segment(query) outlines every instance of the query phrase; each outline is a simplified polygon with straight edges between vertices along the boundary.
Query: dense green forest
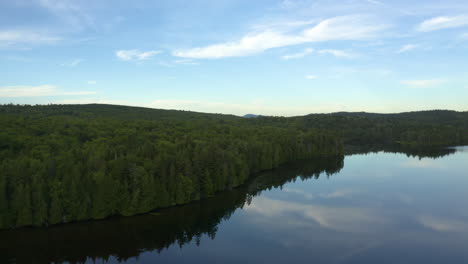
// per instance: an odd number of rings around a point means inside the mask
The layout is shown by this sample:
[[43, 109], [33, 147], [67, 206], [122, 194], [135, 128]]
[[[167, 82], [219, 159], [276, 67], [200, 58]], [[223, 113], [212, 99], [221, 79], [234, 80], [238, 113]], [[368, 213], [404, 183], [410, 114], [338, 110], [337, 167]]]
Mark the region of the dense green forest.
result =
[[0, 229], [21, 226], [42, 226], [88, 219], [100, 219], [115, 215], [132, 215], [146, 212], [159, 208], [188, 203], [243, 184], [252, 175], [287, 162], [322, 156], [339, 156], [344, 154], [344, 145], [383, 145], [395, 144], [414, 147], [462, 145], [468, 144], [468, 112], [433, 111], [386, 115], [359, 113], [318, 114], [299, 117], [264, 117], [244, 118], [231, 115], [212, 114], [108, 105], [44, 105], [40, 106], [0, 105]]
[[316, 158], [304, 161], [290, 163], [277, 169], [264, 172], [249, 180], [242, 187], [223, 192], [214, 197], [179, 207], [174, 207], [148, 214], [133, 217], [115, 218], [104, 221], [95, 221], [55, 226], [48, 229], [30, 229], [4, 230], [0, 231], [0, 263], [86, 263], [91, 259], [97, 263], [105, 262], [113, 257], [121, 261], [128, 260], [150, 250], [160, 252], [175, 244], [182, 247], [193, 241], [198, 245], [205, 240], [215, 238], [219, 224], [229, 219], [236, 210], [250, 203], [255, 196], [260, 195], [262, 191], [274, 188], [280, 188], [286, 183], [298, 180], [317, 179], [325, 174], [329, 177], [343, 168], [343, 156], [327, 158]]
[[153, 209], [187, 203], [242, 184], [254, 173], [276, 167], [285, 162], [321, 156], [343, 155], [342, 140], [332, 133], [316, 129], [305, 130], [250, 124], [238, 118], [204, 114], [123, 107], [92, 105], [88, 106], [16, 106], [8, 105], [0, 107], [0, 124], [2, 128], [0, 135], [0, 227], [39, 226], [89, 219], [99, 219], [114, 215], [131, 215], [147, 212]]
[[335, 132], [343, 139], [346, 145], [363, 145], [372, 146], [379, 145], [384, 146], [397, 144], [402, 146], [417, 147], [447, 146], [464, 145], [468, 145], [468, 112], [461, 112], [441, 110], [436, 110], [432, 111], [426, 111], [392, 114], [354, 113], [312, 114], [311, 115], [287, 118], [283, 117], [265, 117], [251, 118], [251, 122], [259, 124], [282, 127], [295, 127], [303, 129], [315, 128], [318, 129], [327, 129]]

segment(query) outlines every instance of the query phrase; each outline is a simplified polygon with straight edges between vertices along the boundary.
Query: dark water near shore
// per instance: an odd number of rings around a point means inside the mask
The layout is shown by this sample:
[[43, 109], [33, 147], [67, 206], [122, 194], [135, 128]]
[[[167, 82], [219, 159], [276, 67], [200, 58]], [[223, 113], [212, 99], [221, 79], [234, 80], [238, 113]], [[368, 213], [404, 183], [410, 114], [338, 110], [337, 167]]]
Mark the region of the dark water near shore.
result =
[[340, 158], [325, 158], [295, 163], [261, 174], [244, 186], [200, 202], [159, 211], [145, 215], [71, 224], [44, 229], [24, 229], [0, 231], [0, 263], [468, 263], [468, 147], [447, 150], [389, 153], [382, 152], [350, 155]]

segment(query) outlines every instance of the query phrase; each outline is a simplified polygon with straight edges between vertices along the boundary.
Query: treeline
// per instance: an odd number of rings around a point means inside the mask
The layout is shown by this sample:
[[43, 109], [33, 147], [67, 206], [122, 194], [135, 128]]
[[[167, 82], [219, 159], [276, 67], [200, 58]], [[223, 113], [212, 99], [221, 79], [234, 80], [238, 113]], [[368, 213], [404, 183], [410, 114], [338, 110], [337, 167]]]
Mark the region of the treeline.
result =
[[0, 105], [0, 228], [23, 226], [41, 226], [90, 219], [99, 219], [114, 215], [132, 215], [201, 199], [217, 192], [239, 186], [253, 174], [263, 170], [270, 169], [286, 162], [320, 156], [343, 155], [343, 144], [382, 148], [397, 145], [414, 148], [441, 146], [468, 145], [468, 112], [440, 111], [429, 111], [387, 115], [363, 113], [318, 114], [296, 117], [269, 117], [243, 118], [230, 115], [212, 114], [108, 105], [34, 105]]
[[[286, 162], [320, 156], [343, 155], [343, 145], [341, 139], [334, 134], [320, 129], [303, 129], [252, 124], [232, 116], [214, 115], [177, 111], [169, 111], [99, 105], [83, 106], [22, 106], [6, 105], [0, 107], [0, 218], [0, 229], [22, 226], [43, 226], [89, 219], [100, 219], [115, 215], [133, 215], [209, 197], [217, 192], [239, 186], [255, 173], [272, 168]], [[143, 118], [136, 118], [141, 110]], [[118, 109], [115, 113], [107, 108]]]
[[397, 114], [346, 113], [322, 114], [314, 114], [303, 116], [287, 118], [283, 117], [261, 117], [249, 119], [250, 122], [260, 125], [265, 125], [281, 127], [294, 127], [300, 129], [326, 129], [333, 131], [341, 137], [346, 145], [365, 145], [371, 147], [378, 145], [384, 147], [390, 145], [398, 144], [402, 146], [417, 147], [452, 146], [461, 145], [468, 145], [468, 112], [443, 111], [440, 110], [436, 111], [426, 111]]
[[456, 148], [444, 147], [430, 147], [405, 145], [403, 146], [396, 144], [391, 145], [379, 146], [350, 146], [346, 146], [345, 156], [346, 155], [366, 154], [382, 152], [391, 153], [398, 153], [406, 155], [408, 157], [414, 157], [420, 159], [427, 158], [436, 159], [455, 154], [458, 150]]
[[173, 207], [147, 214], [133, 217], [115, 218], [104, 221], [97, 221], [83, 222], [57, 226], [46, 229], [34, 229], [0, 230], [0, 263], [68, 263], [75, 264], [93, 261], [97, 263], [106, 262], [112, 257], [124, 262], [145, 252], [151, 251], [160, 252], [172, 246], [178, 246], [182, 247], [190, 243], [200, 244], [205, 240], [215, 238], [219, 225], [223, 220], [227, 220], [238, 208], [242, 208], [251, 202], [252, 198], [258, 195], [265, 190], [273, 188], [281, 188], [284, 184], [301, 179], [305, 180], [313, 178], [317, 179], [325, 174], [329, 176], [340, 171], [343, 166], [343, 156], [329, 158], [319, 158], [298, 162], [290, 163], [277, 169], [261, 173], [241, 187], [221, 193], [216, 196], [194, 203], [178, 207]]

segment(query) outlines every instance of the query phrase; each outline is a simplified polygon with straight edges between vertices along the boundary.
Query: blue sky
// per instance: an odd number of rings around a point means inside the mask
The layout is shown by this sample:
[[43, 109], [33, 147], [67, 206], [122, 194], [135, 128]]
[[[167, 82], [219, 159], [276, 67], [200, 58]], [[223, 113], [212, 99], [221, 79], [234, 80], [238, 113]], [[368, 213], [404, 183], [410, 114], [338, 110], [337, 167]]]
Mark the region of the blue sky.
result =
[[435, 1], [365, 0], [260, 0], [134, 1], [112, 0], [7, 0], [0, 3], [0, 103], [39, 104], [58, 103], [106, 103], [244, 115], [250, 113], [286, 116], [341, 111], [394, 112], [435, 109], [468, 110], [468, 3], [464, 0]]

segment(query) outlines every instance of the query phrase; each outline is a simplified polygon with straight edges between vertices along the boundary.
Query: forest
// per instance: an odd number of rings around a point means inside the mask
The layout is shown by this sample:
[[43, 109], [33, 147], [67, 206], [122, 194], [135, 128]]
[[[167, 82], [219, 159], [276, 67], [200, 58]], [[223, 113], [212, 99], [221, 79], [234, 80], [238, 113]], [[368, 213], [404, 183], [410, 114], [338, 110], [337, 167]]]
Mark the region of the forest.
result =
[[227, 221], [238, 208], [242, 208], [250, 203], [254, 197], [260, 195], [263, 191], [275, 188], [280, 188], [285, 184], [298, 180], [317, 179], [325, 174], [329, 177], [343, 169], [343, 157], [337, 157], [325, 158], [321, 157], [303, 161], [294, 162], [276, 169], [264, 172], [249, 180], [242, 186], [206, 199], [179, 207], [168, 208], [163, 211], [132, 217], [118, 217], [104, 221], [79, 222], [67, 225], [60, 225], [49, 228], [45, 233], [43, 229], [29, 229], [7, 230], [0, 231], [0, 263], [60, 263], [64, 262], [74, 264], [88, 262], [90, 257], [95, 263], [107, 262], [113, 256], [122, 262], [138, 256], [147, 250], [161, 252], [175, 244], [181, 248], [194, 242], [197, 246], [209, 239], [215, 239], [220, 222]]
[[[146, 212], [159, 208], [183, 204], [211, 196], [217, 192], [239, 186], [255, 173], [273, 168], [286, 162], [320, 156], [343, 155], [343, 144], [339, 137], [331, 133], [317, 129], [300, 130], [296, 128], [287, 128], [250, 124], [221, 116], [158, 110], [147, 114], [142, 109], [136, 109], [136, 113], [132, 113], [132, 108], [123, 108], [122, 114], [112, 110], [113, 106], [91, 106], [91, 111], [84, 106], [7, 106], [0, 107], [0, 124], [2, 128], [0, 135], [0, 227], [7, 228], [22, 226], [43, 226], [89, 219], [100, 219], [115, 215], [127, 216]], [[101, 109], [94, 113], [93, 108]]]
[[326, 129], [332, 131], [340, 136], [344, 141], [345, 145], [387, 146], [395, 144], [406, 147], [432, 147], [443, 146], [468, 145], [468, 112], [460, 112], [444, 110], [434, 110], [432, 111], [424, 111], [395, 114], [353, 113], [348, 113], [344, 112], [328, 114], [314, 114], [289, 118], [283, 117], [262, 117], [254, 118], [250, 121], [260, 124], [282, 127], [296, 127], [302, 129], [316, 128], [317, 129]]
[[370, 146], [400, 145], [413, 148], [468, 145], [468, 112], [438, 111], [417, 112], [391, 115], [355, 113], [318, 114], [296, 117], [264, 117], [244, 118], [231, 115], [213, 114], [109, 105], [0, 105], [0, 219], [0, 228], [11, 228], [23, 226], [44, 226], [90, 219], [101, 219], [111, 216], [126, 216], [148, 212], [155, 209], [184, 204], [211, 196], [219, 192], [240, 186], [257, 173], [277, 167], [288, 162], [326, 156], [342, 156], [349, 145]]

